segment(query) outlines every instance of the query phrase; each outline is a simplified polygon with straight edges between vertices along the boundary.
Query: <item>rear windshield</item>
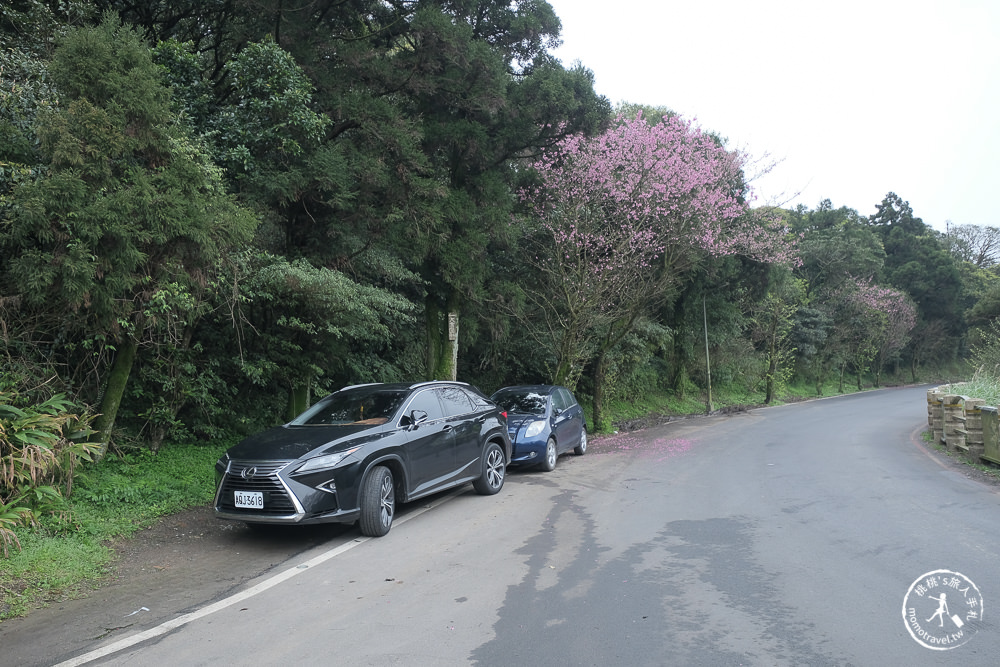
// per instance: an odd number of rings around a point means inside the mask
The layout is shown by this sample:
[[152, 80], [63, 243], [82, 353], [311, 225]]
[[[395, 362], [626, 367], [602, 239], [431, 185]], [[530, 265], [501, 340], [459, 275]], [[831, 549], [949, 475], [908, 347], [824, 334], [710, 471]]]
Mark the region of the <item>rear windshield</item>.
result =
[[545, 395], [533, 392], [504, 392], [498, 394], [493, 397], [493, 401], [505, 411], [515, 413], [524, 413], [538, 415], [545, 415], [547, 396]]
[[321, 400], [290, 422], [293, 425], [374, 425], [385, 423], [393, 417], [408, 394], [405, 390], [388, 390], [375, 387], [361, 387], [335, 393]]

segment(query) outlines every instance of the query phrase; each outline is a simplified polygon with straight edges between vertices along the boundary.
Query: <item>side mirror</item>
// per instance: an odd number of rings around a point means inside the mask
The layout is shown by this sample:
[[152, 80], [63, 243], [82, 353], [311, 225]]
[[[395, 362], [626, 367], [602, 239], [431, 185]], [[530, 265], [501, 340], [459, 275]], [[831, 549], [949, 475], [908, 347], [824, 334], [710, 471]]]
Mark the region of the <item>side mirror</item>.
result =
[[426, 421], [428, 417], [426, 412], [419, 410], [413, 410], [408, 416], [404, 417], [404, 424], [412, 428], [417, 426]]

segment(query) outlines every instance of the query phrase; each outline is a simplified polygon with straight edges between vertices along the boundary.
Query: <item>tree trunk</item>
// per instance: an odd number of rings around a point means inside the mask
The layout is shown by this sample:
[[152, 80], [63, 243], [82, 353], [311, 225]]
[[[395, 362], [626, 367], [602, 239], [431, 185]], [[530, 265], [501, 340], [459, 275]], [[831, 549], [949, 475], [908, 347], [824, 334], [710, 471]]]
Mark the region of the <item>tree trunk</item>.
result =
[[766, 377], [765, 388], [765, 404], [770, 405], [774, 398], [775, 389], [776, 361], [776, 356], [772, 353], [770, 357], [768, 369]]
[[453, 381], [457, 380], [458, 343], [460, 319], [457, 310], [449, 308], [446, 325], [447, 334], [445, 341], [442, 357], [443, 364], [437, 379], [449, 380]]
[[816, 391], [818, 396], [823, 396], [825, 380], [832, 368], [824, 363], [820, 363], [816, 383]]
[[425, 301], [425, 308], [427, 343], [427, 374], [430, 379], [439, 380], [457, 380], [458, 345], [459, 345], [460, 306], [458, 293], [453, 289], [448, 298], [447, 317], [443, 313], [438, 301], [430, 294]]
[[689, 358], [681, 336], [674, 336], [673, 345], [673, 360], [674, 366], [671, 381], [671, 385], [677, 398], [681, 400], [685, 400], [689, 376], [687, 365]]
[[286, 418], [289, 421], [306, 410], [309, 406], [311, 402], [311, 377], [292, 387], [289, 396], [289, 403]]
[[588, 355], [586, 351], [590, 344], [581, 336], [581, 326], [577, 320], [572, 320], [567, 326], [562, 335], [557, 352], [557, 364], [552, 377], [552, 384], [565, 386], [571, 390], [575, 390], [577, 382], [583, 371], [583, 366]]
[[561, 385], [571, 387], [572, 383], [572, 363], [568, 360], [566, 356], [561, 356], [553, 376], [552, 384]]
[[159, 451], [164, 441], [168, 431], [167, 426], [161, 423], [150, 426], [150, 430], [149, 449], [155, 453]]
[[592, 373], [593, 393], [592, 416], [592, 425], [595, 432], [601, 429], [604, 419], [603, 409], [604, 395], [604, 387], [607, 369], [607, 351], [602, 351], [597, 357], [594, 363]]
[[127, 382], [136, 357], [138, 344], [136, 340], [130, 337], [123, 344], [118, 347], [100, 406], [100, 413], [93, 423], [94, 430], [100, 445], [97, 455], [98, 460], [106, 455], [116, 417]]

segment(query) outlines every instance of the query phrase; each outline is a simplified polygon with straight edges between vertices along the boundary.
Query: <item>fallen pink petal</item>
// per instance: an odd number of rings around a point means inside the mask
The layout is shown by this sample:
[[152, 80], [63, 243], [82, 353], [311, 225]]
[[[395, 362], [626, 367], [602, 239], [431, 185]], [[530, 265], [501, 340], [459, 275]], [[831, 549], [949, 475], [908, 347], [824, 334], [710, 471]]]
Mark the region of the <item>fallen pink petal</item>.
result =
[[628, 433], [600, 437], [596, 437], [591, 440], [589, 454], [594, 455], [608, 455], [625, 452], [637, 452], [641, 455], [653, 457], [657, 460], [665, 460], [685, 453], [693, 449], [694, 441], [681, 438], [676, 439], [660, 437], [652, 439], [640, 438]]

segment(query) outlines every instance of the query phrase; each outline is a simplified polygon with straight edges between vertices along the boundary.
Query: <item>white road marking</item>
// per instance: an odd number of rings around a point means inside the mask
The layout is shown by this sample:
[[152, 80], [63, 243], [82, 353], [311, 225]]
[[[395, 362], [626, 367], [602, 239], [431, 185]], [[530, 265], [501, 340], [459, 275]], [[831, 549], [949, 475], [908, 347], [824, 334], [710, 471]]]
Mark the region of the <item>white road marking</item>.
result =
[[[327, 551], [302, 564], [296, 565], [261, 582], [245, 590], [195, 611], [177, 617], [140, 633], [127, 637], [108, 645], [57, 664], [53, 667], [75, 667], [105, 657], [166, 633], [199, 619], [239, 603], [273, 587], [352, 549], [372, 539], [371, 537], [361, 537]], [[402, 524], [455, 497], [467, 490], [465, 485], [435, 501], [409, 513], [393, 523], [393, 527]]]

